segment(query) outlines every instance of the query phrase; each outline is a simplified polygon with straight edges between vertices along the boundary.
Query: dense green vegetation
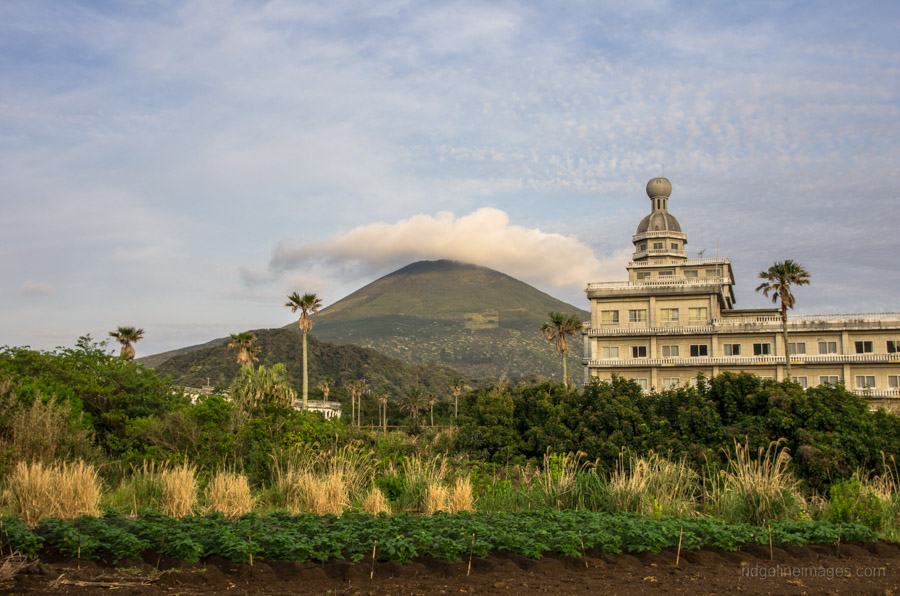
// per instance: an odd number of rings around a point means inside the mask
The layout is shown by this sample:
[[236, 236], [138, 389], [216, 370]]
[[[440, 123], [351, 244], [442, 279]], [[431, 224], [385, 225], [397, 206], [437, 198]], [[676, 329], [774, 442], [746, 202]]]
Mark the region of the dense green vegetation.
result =
[[900, 418], [883, 412], [869, 412], [867, 401], [840, 386], [803, 389], [795, 383], [766, 381], [749, 374], [725, 374], [709, 381], [701, 379], [695, 387], [644, 394], [637, 384], [617, 377], [610, 383], [592, 383], [579, 392], [567, 391], [559, 384], [547, 382], [481, 389], [467, 394], [462, 401], [460, 425], [456, 437], [457, 448], [473, 457], [499, 462], [520, 461], [541, 457], [548, 450], [555, 453], [582, 452], [602, 469], [611, 470], [622, 448], [641, 456], [653, 451], [677, 458], [685, 455], [696, 467], [723, 457], [722, 451], [746, 440], [751, 451], [767, 447], [771, 441], [782, 438], [793, 458], [794, 471], [813, 490], [825, 491], [832, 483], [851, 476], [857, 469], [883, 471], [883, 457], [900, 453]]
[[534, 558], [556, 553], [580, 558], [587, 551], [610, 553], [658, 552], [663, 548], [680, 546], [684, 549], [717, 548], [734, 551], [744, 543], [769, 544], [801, 545], [874, 540], [878, 536], [863, 524], [837, 524], [829, 522], [774, 522], [765, 528], [701, 518], [668, 518], [648, 519], [633, 515], [618, 515], [581, 511], [538, 510], [508, 514], [461, 513], [416, 517], [405, 514], [391, 516], [345, 515], [339, 517], [280, 513], [264, 516], [249, 514], [231, 522], [220, 515], [175, 519], [148, 512], [131, 519], [111, 510], [104, 518], [83, 517], [70, 521], [47, 519], [31, 534], [13, 517], [3, 517], [3, 547], [32, 555], [43, 545], [52, 546], [65, 555], [90, 559], [106, 553], [114, 562], [137, 558], [146, 549], [191, 562], [214, 555], [246, 564], [256, 559], [299, 561], [325, 561], [348, 558], [358, 561], [370, 555], [377, 540], [376, 560], [406, 563], [421, 555], [457, 562], [470, 554], [483, 557], [492, 552], [504, 552]]

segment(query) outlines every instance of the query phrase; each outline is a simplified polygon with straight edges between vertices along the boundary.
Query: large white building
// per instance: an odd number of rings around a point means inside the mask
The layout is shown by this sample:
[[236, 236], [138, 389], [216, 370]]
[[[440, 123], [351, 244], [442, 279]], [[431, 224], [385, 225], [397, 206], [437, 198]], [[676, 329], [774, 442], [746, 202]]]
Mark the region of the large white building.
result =
[[[674, 388], [694, 381], [699, 373], [709, 377], [725, 372], [749, 372], [765, 378], [784, 379], [786, 358], [782, 345], [782, 323], [779, 309], [735, 309], [734, 275], [728, 258], [689, 258], [685, 249], [687, 237], [676, 218], [667, 211], [672, 187], [667, 178], [654, 178], [646, 185], [652, 212], [642, 219], [632, 240], [635, 248], [632, 260], [627, 267], [629, 281], [590, 283], [586, 290], [591, 306], [591, 320], [583, 325], [585, 380], [610, 378], [614, 374], [637, 381], [645, 390]], [[873, 404], [894, 410], [894, 398], [900, 398], [900, 313], [853, 314], [788, 316], [789, 344], [792, 377], [804, 387], [838, 383], [873, 399]]]

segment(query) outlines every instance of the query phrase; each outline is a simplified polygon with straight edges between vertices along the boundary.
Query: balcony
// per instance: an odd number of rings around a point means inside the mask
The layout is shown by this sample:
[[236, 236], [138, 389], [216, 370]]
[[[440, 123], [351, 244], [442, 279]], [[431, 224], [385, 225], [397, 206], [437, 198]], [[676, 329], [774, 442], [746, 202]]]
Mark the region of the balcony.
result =
[[[709, 322], [692, 322], [684, 326], [646, 327], [630, 326], [591, 328], [589, 321], [583, 324], [582, 333], [591, 337], [634, 335], [688, 335], [744, 332], [749, 333], [779, 333], [783, 327], [780, 316], [759, 315], [750, 317], [727, 317], [713, 320]], [[868, 313], [821, 315], [788, 315], [788, 332], [797, 332], [807, 330], [811, 327], [819, 327], [823, 331], [845, 329], [854, 324], [878, 330], [884, 322], [900, 327], [900, 313]], [[606, 291], [615, 291], [618, 286], [605, 287], [606, 284], [628, 284], [629, 288], [635, 285], [630, 282], [605, 282], [604, 284], [589, 284], [588, 291], [594, 285]], [[719, 284], [723, 283], [723, 279], [719, 277]], [[651, 284], [656, 282], [645, 282]]]
[[637, 259], [658, 256], [680, 257], [687, 258], [687, 253], [685, 250], [663, 249], [648, 249], [650, 250], [636, 251], [633, 255], [633, 259]]
[[654, 289], [666, 287], [698, 287], [707, 286], [718, 287], [722, 285], [729, 285], [733, 283], [731, 279], [727, 277], [721, 277], [689, 278], [681, 276], [667, 276], [654, 280], [645, 280], [632, 282], [626, 281], [597, 282], [588, 284], [586, 291], [599, 290], [614, 291], [618, 290], [625, 291], [631, 291], [645, 289]]
[[[701, 366], [739, 366], [743, 365], [758, 366], [772, 366], [785, 364], [785, 356], [766, 355], [764, 356], [739, 356], [668, 358], [635, 358], [583, 359], [583, 365], [593, 368], [622, 368], [673, 367], [687, 368]], [[886, 363], [900, 363], [900, 352], [891, 354], [854, 354], [842, 355], [838, 354], [818, 355], [792, 355], [791, 360], [792, 365], [861, 363], [881, 364]]]

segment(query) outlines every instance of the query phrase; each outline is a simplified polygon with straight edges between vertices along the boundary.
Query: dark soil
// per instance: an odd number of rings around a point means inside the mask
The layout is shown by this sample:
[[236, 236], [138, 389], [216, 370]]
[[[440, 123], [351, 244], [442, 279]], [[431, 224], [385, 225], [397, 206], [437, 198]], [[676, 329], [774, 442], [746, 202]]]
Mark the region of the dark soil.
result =
[[255, 561], [252, 567], [213, 557], [195, 565], [148, 554], [143, 560], [125, 561], [113, 566], [107, 563], [63, 558], [45, 553], [0, 588], [0, 594], [183, 594], [320, 594], [343, 595], [418, 594], [600, 594], [605, 596], [652, 593], [695, 594], [870, 594], [900, 596], [900, 546], [881, 542], [774, 548], [771, 554], [768, 547], [748, 546], [736, 552], [712, 550], [682, 551], [676, 565], [676, 550], [666, 550], [658, 554], [610, 555], [588, 552], [586, 558], [548, 557], [537, 561], [506, 553], [472, 560], [468, 576], [468, 561], [451, 563], [422, 557], [410, 564], [375, 563], [373, 579], [371, 560], [358, 563], [339, 561], [323, 564]]

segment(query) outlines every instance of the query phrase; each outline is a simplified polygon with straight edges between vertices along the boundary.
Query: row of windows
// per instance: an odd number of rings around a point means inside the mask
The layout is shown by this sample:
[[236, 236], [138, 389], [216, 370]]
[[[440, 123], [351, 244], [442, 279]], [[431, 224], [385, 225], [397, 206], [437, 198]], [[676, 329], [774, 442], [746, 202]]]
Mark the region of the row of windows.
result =
[[[665, 242], [652, 242], [652, 250], [660, 250], [664, 249]], [[670, 250], [679, 250], [681, 244], [672, 242], [670, 245]], [[638, 246], [638, 251], [647, 251], [647, 243], [643, 243]]]
[[[708, 321], [708, 307], [688, 308], [688, 321]], [[660, 310], [660, 317], [663, 322], [678, 322], [680, 319], [680, 309], [676, 308], [665, 308]], [[606, 324], [617, 324], [620, 320], [618, 310], [601, 310], [601, 323]], [[630, 323], [647, 322], [647, 309], [632, 309], [628, 311]]]
[[[875, 379], [875, 375], [859, 375], [855, 377], [855, 385], [857, 389], [872, 389], [876, 388]], [[674, 389], [681, 387], [681, 381], [680, 377], [662, 377], [662, 386], [663, 390]], [[840, 383], [839, 377], [835, 375], [823, 375], [818, 377], [819, 381], [819, 385], [836, 385]], [[900, 375], [888, 375], [888, 387], [892, 389], [900, 388]], [[808, 387], [808, 376], [793, 376], [792, 379], [804, 388]], [[646, 378], [634, 379], [646, 393], [648, 387], [648, 383]], [[771, 377], [763, 377], [761, 378], [771, 379]]]

